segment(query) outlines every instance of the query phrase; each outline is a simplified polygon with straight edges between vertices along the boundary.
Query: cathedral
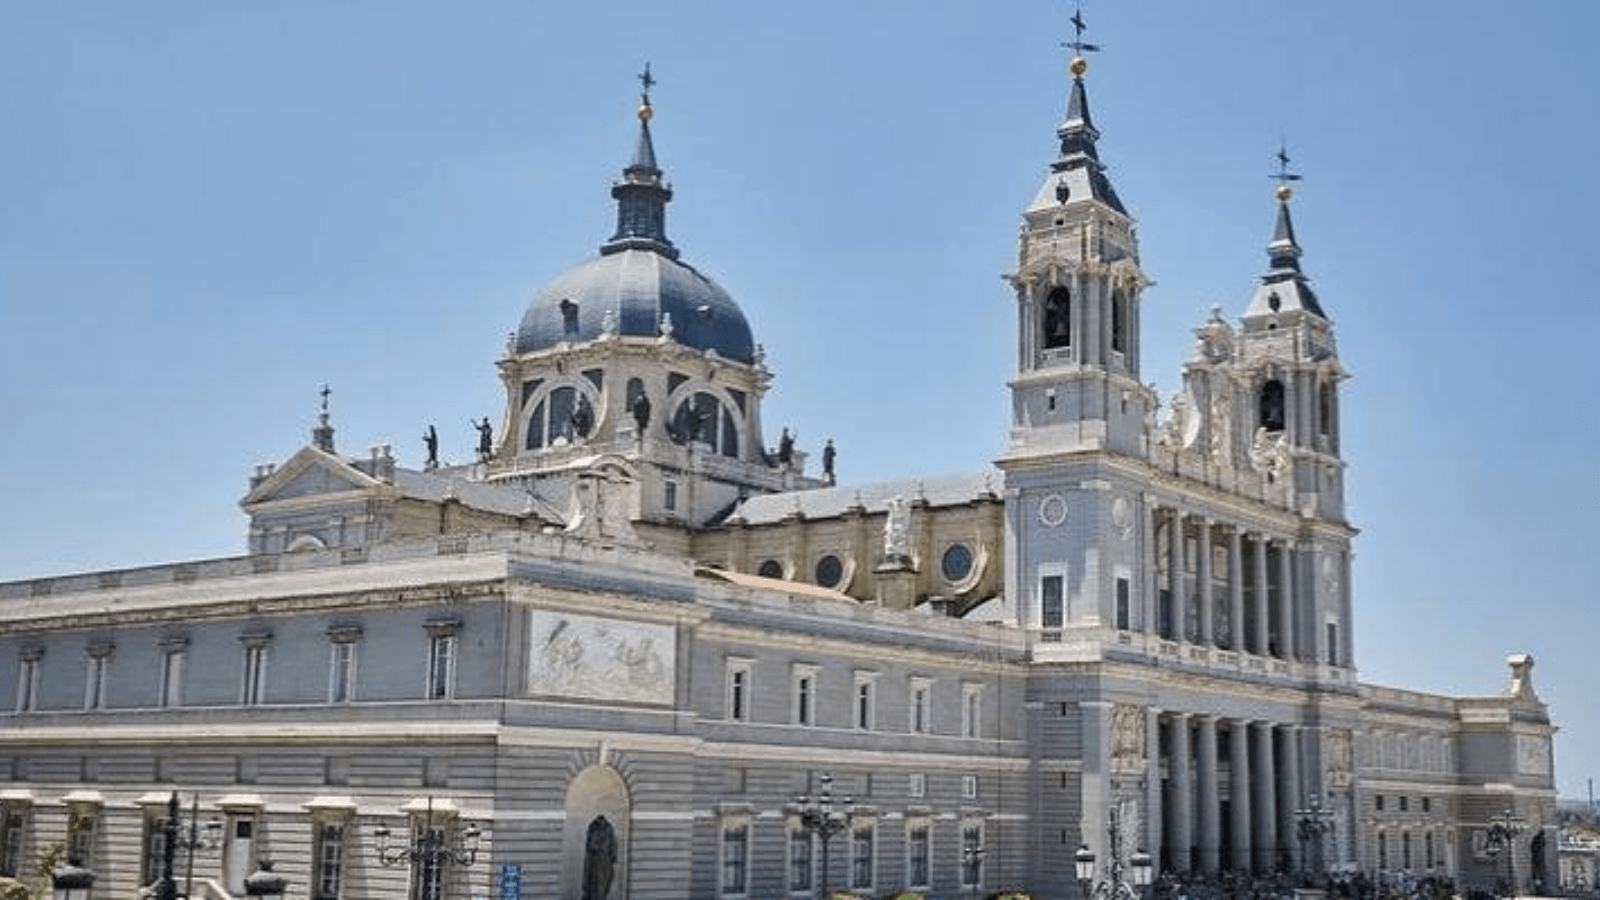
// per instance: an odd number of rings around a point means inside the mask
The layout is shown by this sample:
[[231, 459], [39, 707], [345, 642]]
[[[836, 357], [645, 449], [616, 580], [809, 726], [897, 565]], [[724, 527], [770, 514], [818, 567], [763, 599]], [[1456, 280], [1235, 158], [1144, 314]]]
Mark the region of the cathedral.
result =
[[1025, 202], [1014, 271], [1015, 358], [1008, 449], [966, 476], [839, 484], [831, 444], [812, 454], [763, 429], [761, 409], [775, 374], [738, 302], [670, 240], [666, 212], [674, 196], [656, 154], [647, 70], [634, 151], [611, 188], [617, 226], [595, 255], [535, 293], [495, 363], [506, 401], [498, 421], [482, 420], [476, 461], [442, 466], [431, 429], [427, 462], [408, 469], [384, 445], [352, 456], [339, 449], [326, 401], [302, 450], [249, 476], [245, 555], [0, 584], [0, 877], [26, 880], [51, 852], [94, 875], [91, 897], [243, 896], [272, 871], [295, 898], [552, 898], [563, 900], [994, 894], [1079, 898], [1079, 862], [1097, 865], [1091, 879], [1264, 877], [1285, 873], [1450, 879], [1460, 886], [1536, 893], [1556, 867], [1552, 722], [1533, 685], [1531, 656], [1512, 654], [1498, 695], [1459, 698], [1362, 683], [1357, 676], [1341, 424], [1343, 369], [1332, 316], [1303, 267], [1287, 164], [1264, 222], [1266, 267], [1233, 321], [1216, 308], [1201, 322], [1177, 392], [1164, 400], [1141, 375], [1143, 272], [1135, 224], [1103, 166], [1080, 52], [1037, 192]]

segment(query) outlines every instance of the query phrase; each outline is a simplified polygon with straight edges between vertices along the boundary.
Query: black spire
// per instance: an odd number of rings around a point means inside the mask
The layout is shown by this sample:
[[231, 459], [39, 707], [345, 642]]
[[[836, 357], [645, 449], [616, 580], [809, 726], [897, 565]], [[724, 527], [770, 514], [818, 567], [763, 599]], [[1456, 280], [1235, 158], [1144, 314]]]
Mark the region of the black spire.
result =
[[1327, 318], [1300, 265], [1302, 250], [1296, 239], [1290, 209], [1290, 202], [1294, 192], [1289, 182], [1300, 180], [1302, 176], [1289, 171], [1290, 159], [1285, 148], [1281, 144], [1277, 156], [1279, 171], [1272, 176], [1279, 183], [1274, 193], [1279, 205], [1272, 239], [1268, 245], [1269, 272], [1261, 278], [1264, 285], [1279, 285], [1292, 284], [1300, 307], [1322, 318]]
[[1064, 173], [1079, 169], [1085, 169], [1092, 196], [1120, 212], [1127, 213], [1105, 174], [1105, 167], [1099, 160], [1096, 143], [1100, 136], [1092, 121], [1083, 77], [1088, 67], [1086, 53], [1100, 51], [1100, 46], [1083, 41], [1083, 33], [1086, 27], [1080, 12], [1076, 12], [1071, 20], [1075, 30], [1074, 39], [1061, 44], [1075, 53], [1068, 65], [1073, 79], [1066, 116], [1057, 130], [1060, 146], [1059, 155], [1050, 167], [1053, 172]]
[[662, 172], [657, 165], [649, 125], [653, 112], [649, 96], [650, 88], [656, 83], [647, 64], [639, 76], [642, 86], [639, 110], [640, 132], [633, 160], [623, 171], [623, 178], [613, 184], [611, 194], [618, 204], [617, 231], [600, 249], [602, 254], [609, 254], [628, 249], [650, 250], [675, 259], [679, 253], [665, 234], [665, 208], [672, 196], [672, 190], [661, 181]]

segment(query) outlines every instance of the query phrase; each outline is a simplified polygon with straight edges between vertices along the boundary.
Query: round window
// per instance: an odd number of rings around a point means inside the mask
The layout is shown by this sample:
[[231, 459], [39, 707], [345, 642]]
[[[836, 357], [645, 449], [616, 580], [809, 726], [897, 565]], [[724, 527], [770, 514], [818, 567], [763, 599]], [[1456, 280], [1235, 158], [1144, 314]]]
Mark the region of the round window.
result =
[[837, 587], [843, 575], [843, 564], [837, 556], [830, 554], [818, 559], [815, 570], [815, 577], [816, 583], [824, 587]]
[[971, 573], [973, 561], [972, 549], [968, 545], [961, 543], [956, 543], [947, 547], [943, 554], [941, 564], [944, 580], [951, 582], [956, 582], [965, 578]]
[[762, 562], [758, 569], [757, 574], [762, 577], [776, 579], [781, 579], [783, 576], [783, 569], [782, 564], [778, 561], [773, 559], [769, 559]]

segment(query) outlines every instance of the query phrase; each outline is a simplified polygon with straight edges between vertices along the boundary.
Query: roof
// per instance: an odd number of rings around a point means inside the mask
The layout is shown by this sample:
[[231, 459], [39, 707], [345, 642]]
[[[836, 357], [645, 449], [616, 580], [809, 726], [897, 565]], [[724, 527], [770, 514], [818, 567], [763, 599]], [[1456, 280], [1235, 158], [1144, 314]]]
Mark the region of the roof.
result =
[[988, 499], [999, 499], [1002, 476], [997, 470], [982, 473], [902, 480], [855, 486], [844, 486], [762, 495], [747, 498], [729, 515], [728, 524], [772, 524], [796, 515], [810, 519], [838, 517], [855, 508], [868, 513], [885, 512], [891, 499], [898, 497], [925, 502], [930, 506], [952, 506]]

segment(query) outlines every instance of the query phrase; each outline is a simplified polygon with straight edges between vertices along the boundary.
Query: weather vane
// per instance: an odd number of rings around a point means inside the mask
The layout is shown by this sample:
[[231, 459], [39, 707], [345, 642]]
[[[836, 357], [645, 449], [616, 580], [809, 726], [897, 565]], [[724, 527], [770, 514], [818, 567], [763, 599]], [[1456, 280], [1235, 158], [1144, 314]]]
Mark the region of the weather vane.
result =
[[1275, 193], [1280, 202], [1287, 202], [1294, 193], [1288, 182], [1301, 180], [1302, 176], [1289, 171], [1290, 159], [1284, 144], [1280, 141], [1280, 148], [1276, 155], [1279, 171], [1270, 176], [1279, 183]]
[[642, 87], [642, 94], [648, 104], [648, 94], [651, 88], [656, 84], [656, 80], [652, 76], [650, 69], [650, 63], [646, 61], [643, 72], [637, 76], [641, 83]]
[[1278, 172], [1270, 176], [1281, 184], [1286, 186], [1287, 182], [1300, 180], [1302, 175], [1289, 172], [1290, 159], [1284, 144], [1280, 142], [1280, 148], [1276, 155], [1279, 168]]
[[1073, 50], [1076, 56], [1080, 56], [1087, 52], [1095, 52], [1100, 50], [1100, 46], [1082, 41], [1083, 34], [1087, 27], [1081, 15], [1081, 8], [1077, 8], [1070, 21], [1075, 29], [1075, 35], [1073, 41], [1061, 43], [1063, 47]]

